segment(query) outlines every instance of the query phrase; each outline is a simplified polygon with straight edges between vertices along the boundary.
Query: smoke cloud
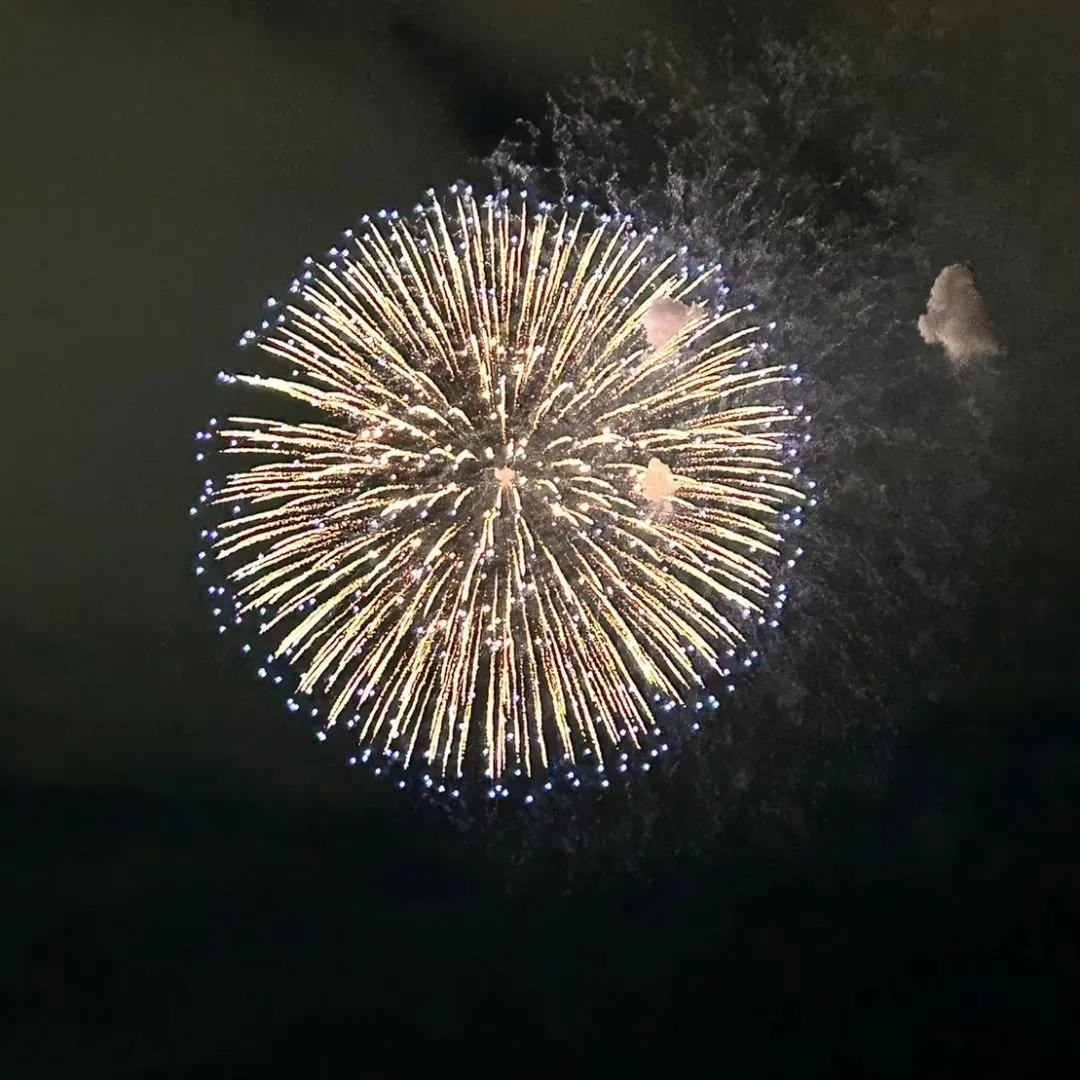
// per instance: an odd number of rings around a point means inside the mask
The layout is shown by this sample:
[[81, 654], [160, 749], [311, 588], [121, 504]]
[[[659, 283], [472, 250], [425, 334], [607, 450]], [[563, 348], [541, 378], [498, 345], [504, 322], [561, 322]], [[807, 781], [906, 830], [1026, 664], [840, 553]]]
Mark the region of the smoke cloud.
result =
[[664, 503], [677, 493], [678, 485], [669, 467], [657, 458], [653, 457], [649, 462], [647, 469], [642, 476], [639, 482], [640, 491], [648, 501], [656, 503]]
[[654, 302], [644, 314], [644, 323], [646, 338], [649, 345], [655, 348], [661, 347], [678, 333], [691, 317], [691, 310], [688, 305], [668, 298], [663, 298]]
[[931, 290], [926, 313], [919, 318], [918, 327], [923, 340], [928, 344], [941, 344], [951, 361], [958, 366], [1000, 355], [1002, 348], [995, 336], [970, 269], [960, 263], [944, 267], [938, 276]]

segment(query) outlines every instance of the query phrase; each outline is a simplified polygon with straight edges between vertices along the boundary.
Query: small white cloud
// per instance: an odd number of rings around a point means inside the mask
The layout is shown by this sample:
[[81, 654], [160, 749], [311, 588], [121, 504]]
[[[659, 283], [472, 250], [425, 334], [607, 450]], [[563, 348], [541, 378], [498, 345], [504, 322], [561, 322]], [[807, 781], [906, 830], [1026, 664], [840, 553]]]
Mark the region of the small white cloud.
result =
[[678, 488], [678, 484], [669, 467], [659, 459], [654, 457], [650, 460], [647, 468], [640, 478], [639, 483], [641, 494], [649, 501], [655, 503], [664, 503], [674, 495]]
[[654, 301], [645, 313], [643, 320], [646, 336], [649, 345], [655, 348], [661, 347], [679, 332], [691, 317], [693, 311], [688, 305], [665, 297]]
[[1003, 350], [995, 336], [970, 269], [962, 264], [954, 264], [944, 268], [938, 276], [932, 288], [926, 312], [919, 319], [918, 328], [925, 343], [942, 345], [951, 361], [959, 367], [973, 361], [1000, 355]]

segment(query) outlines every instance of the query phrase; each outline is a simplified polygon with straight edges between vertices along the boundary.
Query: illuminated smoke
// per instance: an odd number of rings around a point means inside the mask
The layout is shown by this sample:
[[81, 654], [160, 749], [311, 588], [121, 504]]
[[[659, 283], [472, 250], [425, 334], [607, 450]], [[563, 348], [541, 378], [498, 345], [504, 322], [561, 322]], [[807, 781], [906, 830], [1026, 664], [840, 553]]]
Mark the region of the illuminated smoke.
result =
[[674, 476], [668, 466], [655, 457], [650, 460], [647, 468], [640, 482], [641, 491], [645, 498], [654, 503], [661, 503], [671, 498], [677, 490], [678, 486]]
[[729, 307], [720, 263], [686, 264], [655, 230], [638, 234], [629, 218], [593, 213], [586, 204], [535, 207], [505, 191], [480, 202], [458, 187], [449, 196], [366, 224], [292, 285], [293, 299], [245, 339], [284, 366], [284, 374], [223, 376], [311, 409], [308, 423], [257, 415], [232, 416], [212, 438], [240, 469], [205, 497], [223, 512], [205, 554], [225, 562], [236, 624], [252, 619], [272, 656], [291, 665], [324, 733], [341, 722], [366, 754], [419, 766], [430, 783], [481, 771], [501, 796], [506, 782], [587, 766], [601, 779], [659, 734], [659, 717], [702, 705], [708, 676], [723, 678], [751, 628], [774, 625], [785, 598], [786, 528], [814, 498], [794, 459], [806, 436], [802, 408], [785, 404], [792, 368], [772, 359], [751, 305]]
[[688, 305], [666, 298], [660, 298], [651, 304], [643, 319], [647, 343], [654, 348], [661, 347], [674, 337], [690, 319], [692, 313]]
[[958, 366], [999, 355], [1002, 350], [994, 335], [980, 295], [975, 286], [973, 273], [963, 264], [952, 264], [941, 271], [932, 288], [926, 312], [919, 318], [918, 327], [923, 340], [928, 344], [941, 344], [951, 361]]

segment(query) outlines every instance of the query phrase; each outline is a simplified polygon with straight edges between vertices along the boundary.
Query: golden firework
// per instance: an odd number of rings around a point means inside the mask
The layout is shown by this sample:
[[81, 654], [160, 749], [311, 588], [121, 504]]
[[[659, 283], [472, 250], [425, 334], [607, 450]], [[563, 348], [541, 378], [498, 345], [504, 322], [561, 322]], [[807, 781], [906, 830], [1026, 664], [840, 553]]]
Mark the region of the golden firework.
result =
[[477, 203], [469, 188], [456, 187], [405, 216], [383, 214], [293, 284], [293, 299], [255, 341], [293, 375], [228, 377], [297, 401], [322, 415], [303, 423], [236, 415], [218, 433], [224, 453], [260, 459], [208, 494], [211, 503], [232, 508], [213, 532], [215, 558], [224, 561], [239, 618], [255, 613], [263, 633], [298, 672], [299, 690], [324, 703], [323, 728], [346, 722], [363, 746], [439, 777], [461, 777], [473, 763], [494, 782], [587, 760], [602, 771], [614, 752], [641, 746], [662, 711], [686, 706], [745, 638], [740, 627], [772, 606], [781, 514], [804, 499], [790, 457], [794, 416], [778, 389], [790, 378], [781, 365], [768, 365], [746, 307], [728, 310], [720, 265], [691, 267], [654, 232], [638, 234], [629, 218], [598, 215], [586, 205], [539, 206], [504, 192]]

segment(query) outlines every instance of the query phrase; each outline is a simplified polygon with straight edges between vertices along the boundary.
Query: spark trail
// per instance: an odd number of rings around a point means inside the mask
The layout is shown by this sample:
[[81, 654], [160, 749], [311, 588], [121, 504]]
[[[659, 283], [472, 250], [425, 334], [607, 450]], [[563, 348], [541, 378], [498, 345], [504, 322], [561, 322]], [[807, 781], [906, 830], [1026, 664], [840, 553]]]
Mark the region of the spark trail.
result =
[[344, 722], [362, 745], [439, 778], [463, 777], [473, 766], [491, 781], [542, 776], [557, 765], [587, 761], [602, 772], [616, 751], [640, 749], [661, 714], [690, 705], [746, 638], [745, 627], [772, 617], [782, 550], [781, 516], [799, 512], [808, 492], [794, 461], [802, 416], [784, 400], [790, 370], [769, 360], [750, 306], [730, 308], [720, 264], [688, 265], [684, 251], [665, 250], [662, 233], [636, 231], [630, 218], [599, 215], [586, 204], [534, 207], [506, 191], [477, 203], [469, 188], [456, 187], [405, 216], [381, 214], [293, 284], [293, 299], [255, 342], [293, 375], [225, 377], [300, 403], [315, 415], [306, 423], [235, 415], [215, 433], [223, 454], [258, 459], [208, 492], [211, 505], [227, 510], [209, 535], [226, 572], [238, 619], [255, 616], [273, 651], [297, 669], [300, 691], [324, 703], [323, 730]]

